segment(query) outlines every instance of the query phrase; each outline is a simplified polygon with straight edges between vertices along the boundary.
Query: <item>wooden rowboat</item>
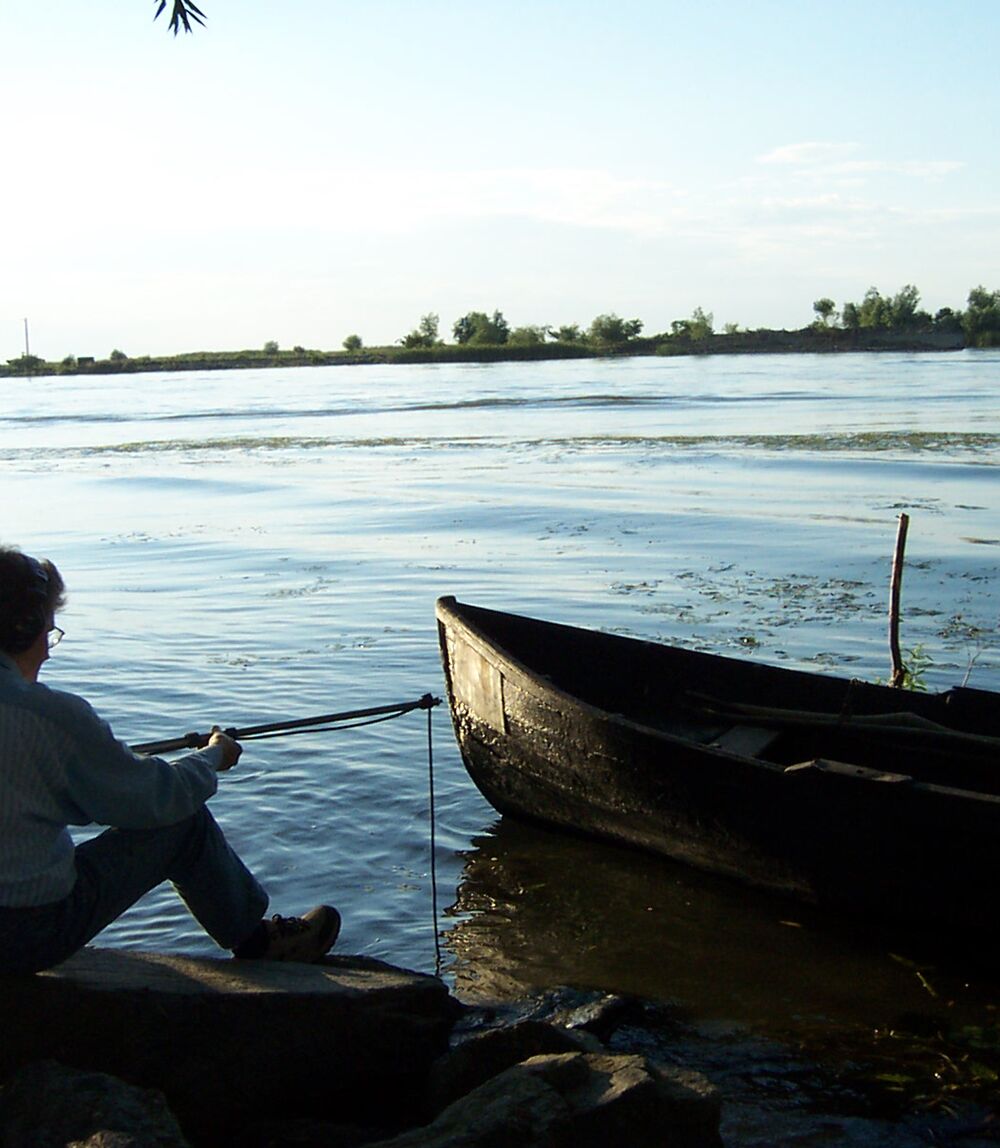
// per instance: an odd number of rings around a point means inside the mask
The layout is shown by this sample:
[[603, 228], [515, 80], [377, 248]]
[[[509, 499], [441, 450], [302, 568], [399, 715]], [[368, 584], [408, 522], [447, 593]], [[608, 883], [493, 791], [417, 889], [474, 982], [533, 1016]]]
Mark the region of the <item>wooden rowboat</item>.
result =
[[455, 733], [466, 768], [483, 795], [500, 813], [624, 843], [807, 900], [946, 933], [1000, 939], [997, 887], [1000, 851], [1000, 694], [959, 687], [940, 694], [922, 694], [831, 676], [774, 667], [467, 605], [448, 597], [436, 603], [440, 642]]

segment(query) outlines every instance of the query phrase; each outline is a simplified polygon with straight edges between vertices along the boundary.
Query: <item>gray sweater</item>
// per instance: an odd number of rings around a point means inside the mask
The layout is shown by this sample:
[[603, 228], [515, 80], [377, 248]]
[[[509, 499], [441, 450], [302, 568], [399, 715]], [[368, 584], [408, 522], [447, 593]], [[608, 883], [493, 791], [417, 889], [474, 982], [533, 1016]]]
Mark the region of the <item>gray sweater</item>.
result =
[[173, 761], [135, 755], [81, 697], [24, 680], [14, 662], [0, 652], [0, 907], [40, 906], [64, 899], [75, 883], [74, 846], [67, 826], [95, 824], [140, 830], [174, 823], [194, 814], [216, 790], [221, 748], [208, 748]]

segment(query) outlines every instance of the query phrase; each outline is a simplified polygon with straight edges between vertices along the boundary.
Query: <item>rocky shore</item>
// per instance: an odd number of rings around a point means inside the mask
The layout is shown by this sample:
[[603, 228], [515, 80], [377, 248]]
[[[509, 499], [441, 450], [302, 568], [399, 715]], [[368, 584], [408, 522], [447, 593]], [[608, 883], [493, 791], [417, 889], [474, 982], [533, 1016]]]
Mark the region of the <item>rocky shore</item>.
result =
[[55, 970], [32, 977], [0, 978], [4, 1038], [0, 1045], [0, 1144], [5, 1148], [201, 1148], [454, 1148], [654, 1146], [716, 1148], [720, 1145], [827, 1144], [912, 1148], [941, 1133], [960, 1148], [993, 1142], [987, 1113], [968, 1113], [965, 1119], [885, 1121], [816, 1111], [808, 1102], [810, 1080], [822, 1071], [795, 1052], [729, 1033], [698, 1032], [654, 1004], [567, 990], [515, 1006], [463, 1006], [439, 979], [360, 957], [330, 957], [320, 965], [266, 964], [89, 948]]

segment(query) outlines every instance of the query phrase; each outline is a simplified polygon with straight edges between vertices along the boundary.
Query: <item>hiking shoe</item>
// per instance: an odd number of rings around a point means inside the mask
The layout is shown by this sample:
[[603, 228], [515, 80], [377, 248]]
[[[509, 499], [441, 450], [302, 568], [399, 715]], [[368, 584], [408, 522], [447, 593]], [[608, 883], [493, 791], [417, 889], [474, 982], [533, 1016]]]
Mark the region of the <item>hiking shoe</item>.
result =
[[331, 906], [320, 905], [310, 910], [301, 917], [284, 917], [276, 915], [260, 924], [254, 934], [233, 952], [238, 958], [311, 963], [319, 960], [334, 946], [342, 924], [339, 912]]

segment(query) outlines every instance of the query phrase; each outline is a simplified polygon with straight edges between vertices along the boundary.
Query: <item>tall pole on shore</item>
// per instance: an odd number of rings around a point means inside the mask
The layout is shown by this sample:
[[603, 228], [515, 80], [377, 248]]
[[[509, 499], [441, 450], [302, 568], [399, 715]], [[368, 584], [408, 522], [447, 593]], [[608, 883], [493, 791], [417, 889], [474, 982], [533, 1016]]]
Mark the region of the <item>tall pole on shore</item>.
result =
[[31, 372], [31, 361], [30, 356], [29, 333], [28, 320], [26, 316], [23, 321], [24, 327], [24, 332], [25, 348], [24, 355], [25, 377], [28, 378]]

